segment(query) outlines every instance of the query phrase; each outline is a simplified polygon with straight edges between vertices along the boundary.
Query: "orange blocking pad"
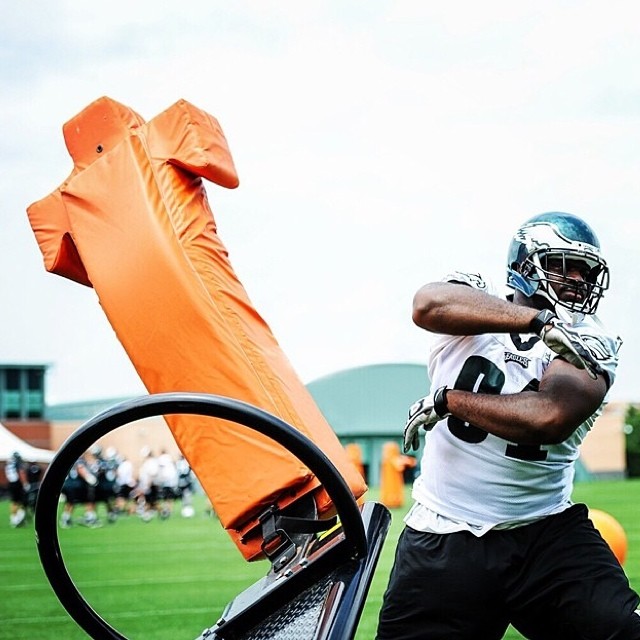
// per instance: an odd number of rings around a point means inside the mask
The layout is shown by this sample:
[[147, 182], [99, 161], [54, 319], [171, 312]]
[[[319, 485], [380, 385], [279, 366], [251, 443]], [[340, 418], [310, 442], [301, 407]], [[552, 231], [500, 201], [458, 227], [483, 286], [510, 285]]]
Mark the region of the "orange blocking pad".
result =
[[[232, 189], [239, 183], [224, 134], [215, 118], [182, 99], [147, 123], [129, 108], [103, 96], [64, 125], [64, 137], [75, 167], [58, 190], [28, 207], [28, 215], [48, 270], [94, 288], [106, 315], [150, 393], [181, 391], [212, 393], [245, 401], [277, 416], [300, 430], [319, 446], [339, 470], [357, 499], [366, 491], [366, 485], [276, 341], [267, 324], [252, 305], [228, 259], [227, 252], [218, 235], [201, 178]], [[192, 416], [168, 416], [167, 421], [178, 444], [201, 483], [221, 521], [246, 559], [262, 558], [256, 517], [275, 501], [281, 508], [313, 491], [321, 514], [331, 509], [331, 502], [315, 477], [295, 457], [261, 434], [222, 420]]]

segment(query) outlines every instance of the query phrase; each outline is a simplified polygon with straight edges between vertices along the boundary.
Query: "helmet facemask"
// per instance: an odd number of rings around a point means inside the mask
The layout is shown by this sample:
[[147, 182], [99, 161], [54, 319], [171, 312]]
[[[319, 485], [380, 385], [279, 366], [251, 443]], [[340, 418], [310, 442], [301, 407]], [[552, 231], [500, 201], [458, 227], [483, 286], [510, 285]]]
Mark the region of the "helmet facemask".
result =
[[535, 295], [543, 297], [557, 313], [561, 307], [578, 314], [593, 314], [609, 284], [609, 269], [600, 254], [600, 246], [597, 238], [589, 226], [578, 217], [563, 212], [549, 212], [530, 219], [518, 229], [511, 242], [507, 263], [507, 285], [530, 298]]
[[[564, 249], [545, 249], [533, 250], [524, 260], [520, 268], [520, 275], [531, 284], [534, 294], [543, 296], [549, 300], [554, 308], [559, 305], [574, 313], [593, 314], [609, 284], [609, 270], [605, 262], [599, 255], [585, 250], [580, 252]], [[570, 272], [575, 269], [579, 269], [582, 279], [571, 277]], [[561, 299], [560, 295], [565, 295], [568, 299]]]

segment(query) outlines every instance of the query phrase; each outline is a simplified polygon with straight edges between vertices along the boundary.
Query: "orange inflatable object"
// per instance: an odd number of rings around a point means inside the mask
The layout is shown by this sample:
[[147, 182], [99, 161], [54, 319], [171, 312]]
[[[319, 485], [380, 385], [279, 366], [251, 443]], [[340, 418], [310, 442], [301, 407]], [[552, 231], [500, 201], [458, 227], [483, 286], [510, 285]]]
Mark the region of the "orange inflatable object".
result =
[[[227, 188], [236, 188], [238, 179], [226, 139], [216, 119], [182, 99], [148, 122], [127, 107], [104, 96], [90, 105], [63, 126], [65, 142], [75, 165], [70, 175], [55, 192], [28, 207], [28, 215], [48, 271], [94, 288], [110, 322], [150, 394], [175, 391], [213, 393], [248, 402], [273, 414], [299, 429], [320, 447], [340, 471], [357, 499], [367, 488], [337, 438], [279, 346], [270, 329], [252, 305], [229, 261], [227, 251], [217, 234], [202, 178]], [[195, 416], [170, 416], [166, 418], [178, 445], [200, 481], [217, 514], [245, 558], [250, 560], [262, 557], [257, 516], [273, 502], [282, 508], [313, 491], [320, 513], [328, 512], [333, 505], [315, 477], [293, 456], [267, 437], [230, 422]]]
[[596, 509], [589, 509], [589, 517], [611, 549], [620, 564], [623, 565], [626, 558], [628, 546], [627, 537], [624, 529], [620, 523], [612, 516], [606, 512]]
[[404, 506], [404, 472], [406, 468], [415, 466], [417, 461], [412, 457], [401, 454], [399, 445], [395, 442], [387, 442], [383, 445], [381, 466], [380, 493], [380, 502], [388, 508], [398, 508]]
[[351, 462], [357, 470], [360, 475], [364, 478], [366, 477], [365, 472], [364, 465], [362, 459], [362, 451], [360, 446], [356, 443], [349, 443], [345, 445], [345, 449], [348, 457]]

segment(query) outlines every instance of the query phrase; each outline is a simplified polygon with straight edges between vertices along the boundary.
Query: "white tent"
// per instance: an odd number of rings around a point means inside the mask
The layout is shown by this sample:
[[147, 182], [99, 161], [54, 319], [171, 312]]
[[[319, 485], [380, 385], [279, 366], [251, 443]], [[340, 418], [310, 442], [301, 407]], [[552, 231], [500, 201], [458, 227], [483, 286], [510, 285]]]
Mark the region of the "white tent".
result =
[[16, 450], [26, 462], [31, 462], [50, 463], [56, 453], [49, 450], [38, 448], [28, 444], [10, 431], [6, 427], [0, 423], [0, 462], [7, 461]]

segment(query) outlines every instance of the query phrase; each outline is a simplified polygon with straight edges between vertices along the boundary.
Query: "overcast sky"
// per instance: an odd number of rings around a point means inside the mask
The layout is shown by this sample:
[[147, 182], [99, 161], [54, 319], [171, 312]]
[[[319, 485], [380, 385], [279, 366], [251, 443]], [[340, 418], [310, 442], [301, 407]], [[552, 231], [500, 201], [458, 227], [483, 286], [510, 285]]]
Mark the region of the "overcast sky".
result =
[[14, 3], [0, 24], [0, 109], [2, 132], [0, 139], [0, 289], [2, 296], [0, 362], [48, 363], [48, 403], [139, 394], [145, 390], [90, 289], [46, 272], [24, 210], [56, 188], [72, 169], [60, 128], [65, 122], [102, 94], [124, 103], [149, 120], [182, 97], [216, 117], [225, 131], [242, 183], [233, 192], [208, 184], [211, 205], [235, 270], [304, 382], [348, 367], [389, 361], [425, 362], [427, 337], [410, 322], [411, 299], [417, 288], [455, 268], [470, 268], [503, 283], [507, 245], [518, 224], [535, 213], [559, 209], [583, 216], [597, 232], [612, 271], [612, 285], [601, 307], [601, 319], [625, 340], [613, 399], [640, 401], [639, 263], [640, 215], [640, 7], [636, 1], [572, 1], [284, 1], [192, 0], [188, 4], [113, 0], [109, 3]]

